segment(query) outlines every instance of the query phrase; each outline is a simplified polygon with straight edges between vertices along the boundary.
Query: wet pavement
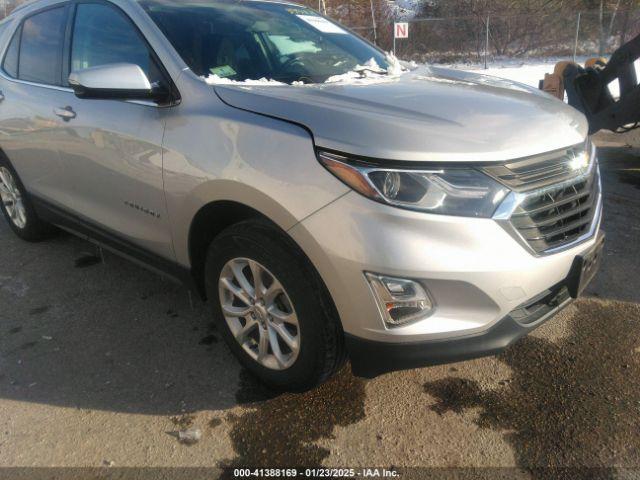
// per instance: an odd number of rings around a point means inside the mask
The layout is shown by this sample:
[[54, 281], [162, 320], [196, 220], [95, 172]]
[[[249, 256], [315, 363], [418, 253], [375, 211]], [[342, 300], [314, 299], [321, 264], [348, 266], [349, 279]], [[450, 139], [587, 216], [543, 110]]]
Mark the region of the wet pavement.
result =
[[[371, 381], [354, 378], [347, 367], [324, 386], [308, 393], [279, 395], [266, 389], [238, 366], [212, 326], [206, 306], [191, 300], [185, 290], [111, 254], [100, 255], [91, 244], [64, 234], [43, 244], [22, 244], [0, 223], [0, 466], [142, 467], [147, 466], [279, 466], [320, 465], [342, 467], [518, 467], [502, 472], [509, 477], [555, 478], [598, 475], [603, 478], [637, 478], [640, 459], [640, 149], [605, 143], [601, 151], [608, 242], [602, 270], [585, 298], [498, 357], [386, 375]], [[178, 442], [175, 433], [188, 428], [199, 428], [203, 438], [193, 446]]]

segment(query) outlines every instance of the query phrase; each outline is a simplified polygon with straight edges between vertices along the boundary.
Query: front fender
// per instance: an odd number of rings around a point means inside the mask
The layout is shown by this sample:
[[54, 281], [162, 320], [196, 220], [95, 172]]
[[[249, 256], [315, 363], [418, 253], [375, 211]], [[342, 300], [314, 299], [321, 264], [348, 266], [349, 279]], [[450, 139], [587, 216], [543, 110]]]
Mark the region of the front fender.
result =
[[168, 113], [164, 143], [163, 167], [165, 191], [172, 232], [174, 248], [178, 263], [190, 267], [188, 240], [191, 223], [198, 211], [210, 202], [227, 201], [239, 203], [258, 211], [286, 231], [310, 215], [346, 193], [350, 190], [323, 168], [317, 160], [312, 136], [309, 131], [298, 125], [230, 107], [219, 101], [211, 87], [201, 83], [206, 92], [199, 91], [197, 95], [184, 95], [185, 101]]

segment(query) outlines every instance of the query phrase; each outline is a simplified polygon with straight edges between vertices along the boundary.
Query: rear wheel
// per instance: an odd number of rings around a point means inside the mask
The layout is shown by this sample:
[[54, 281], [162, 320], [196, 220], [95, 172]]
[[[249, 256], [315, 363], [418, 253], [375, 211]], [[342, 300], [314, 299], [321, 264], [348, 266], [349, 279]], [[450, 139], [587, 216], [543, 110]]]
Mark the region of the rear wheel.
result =
[[35, 242], [43, 240], [51, 236], [54, 230], [51, 225], [39, 219], [33, 207], [29, 197], [24, 187], [17, 174], [7, 160], [0, 158], [0, 208], [12, 230], [23, 240]]
[[343, 364], [345, 357], [343, 334], [332, 302], [318, 275], [293, 242], [275, 227], [263, 221], [247, 221], [230, 227], [213, 241], [208, 252], [205, 271], [207, 295], [211, 303], [213, 314], [226, 342], [242, 364], [269, 385], [280, 389], [301, 390], [310, 388], [325, 380]]

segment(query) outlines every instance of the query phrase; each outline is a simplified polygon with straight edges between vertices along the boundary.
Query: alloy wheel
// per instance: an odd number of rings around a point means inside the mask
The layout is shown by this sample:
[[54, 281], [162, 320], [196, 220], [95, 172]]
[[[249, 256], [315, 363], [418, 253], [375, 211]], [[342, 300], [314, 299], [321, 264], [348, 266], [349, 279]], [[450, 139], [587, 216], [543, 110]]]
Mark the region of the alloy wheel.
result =
[[17, 228], [24, 229], [27, 223], [27, 213], [21, 193], [11, 172], [5, 167], [0, 167], [0, 198], [11, 221]]
[[297, 314], [287, 292], [275, 276], [265, 267], [255, 260], [244, 258], [234, 258], [225, 264], [220, 275], [218, 286], [222, 311], [229, 329], [236, 340], [250, 357], [264, 367], [274, 370], [285, 370], [294, 364], [299, 354], [301, 338]]

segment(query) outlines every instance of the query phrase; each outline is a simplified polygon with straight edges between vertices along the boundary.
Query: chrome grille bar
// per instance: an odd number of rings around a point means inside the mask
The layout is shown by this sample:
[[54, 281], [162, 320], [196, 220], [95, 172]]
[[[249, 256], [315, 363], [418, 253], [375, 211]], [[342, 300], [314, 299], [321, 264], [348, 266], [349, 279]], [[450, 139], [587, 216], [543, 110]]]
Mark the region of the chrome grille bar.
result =
[[515, 191], [528, 191], [542, 188], [568, 180], [580, 173], [576, 170], [574, 161], [582, 155], [589, 155], [590, 143], [586, 143], [558, 151], [518, 160], [504, 164], [488, 166], [483, 169], [486, 173]]
[[537, 214], [543, 212], [547, 211], [553, 208], [557, 209], [573, 202], [578, 201], [585, 198], [591, 195], [590, 190], [585, 192], [581, 192], [571, 196], [558, 201], [551, 200], [541, 206], [528, 210], [515, 212], [513, 216], [516, 217], [521, 216], [525, 216], [529, 217]]
[[580, 214], [589, 210], [593, 207], [593, 201], [592, 199], [588, 200], [590, 201], [574, 211], [570, 211], [562, 214], [553, 216], [541, 221], [539, 221], [535, 224], [528, 225], [524, 225], [516, 224], [516, 222], [513, 222], [516, 227], [520, 230], [533, 229], [535, 228], [538, 229], [542, 227], [546, 227], [555, 225], [558, 221], [565, 220], [574, 216]]
[[[500, 176], [500, 181], [514, 189], [498, 210], [494, 218], [506, 228], [513, 236], [526, 245], [536, 254], [542, 255], [570, 246], [589, 237], [593, 232], [594, 226], [599, 220], [601, 205], [600, 179], [594, 149], [590, 156], [588, 164], [577, 169], [575, 159], [578, 154], [574, 147], [572, 154], [563, 156], [563, 161], [558, 160], [557, 155], [550, 160], [548, 155], [537, 163], [529, 159], [500, 167], [489, 167], [493, 170], [488, 173], [494, 177], [501, 167], [507, 169], [511, 172]], [[552, 182], [540, 187], [541, 182], [546, 182], [553, 178]]]

